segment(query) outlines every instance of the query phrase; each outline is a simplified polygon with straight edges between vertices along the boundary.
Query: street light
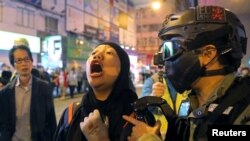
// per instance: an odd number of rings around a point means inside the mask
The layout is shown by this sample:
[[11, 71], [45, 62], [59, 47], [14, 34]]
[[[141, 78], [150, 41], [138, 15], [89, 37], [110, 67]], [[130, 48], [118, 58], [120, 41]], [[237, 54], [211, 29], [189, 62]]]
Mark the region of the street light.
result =
[[152, 7], [152, 9], [156, 10], [160, 9], [161, 5], [161, 2], [158, 0], [157, 1], [153, 1], [151, 5]]

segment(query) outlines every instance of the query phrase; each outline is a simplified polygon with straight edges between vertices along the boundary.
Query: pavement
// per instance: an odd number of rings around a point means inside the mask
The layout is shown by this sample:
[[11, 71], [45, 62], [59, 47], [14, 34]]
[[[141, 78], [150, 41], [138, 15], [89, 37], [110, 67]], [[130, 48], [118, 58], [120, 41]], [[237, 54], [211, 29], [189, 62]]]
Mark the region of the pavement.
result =
[[59, 98], [61, 97], [57, 98], [54, 98], [55, 111], [56, 115], [57, 122], [59, 122], [61, 115], [66, 108], [67, 108], [70, 103], [75, 102], [80, 102], [82, 98], [83, 94], [83, 93], [81, 94], [76, 94], [75, 93], [74, 98], [71, 99], [70, 96], [68, 96], [64, 99]]
[[[56, 116], [57, 122], [59, 122], [61, 115], [66, 108], [67, 108], [70, 103], [75, 102], [80, 102], [84, 93], [79, 93], [81, 94], [76, 94], [75, 93], [74, 98], [71, 99], [70, 96], [68, 96], [64, 99], [59, 98], [61, 97], [55, 98], [54, 97], [54, 101]], [[136, 87], [136, 91], [138, 95], [139, 98], [141, 94], [141, 92], [142, 84], [136, 84], [135, 87]]]

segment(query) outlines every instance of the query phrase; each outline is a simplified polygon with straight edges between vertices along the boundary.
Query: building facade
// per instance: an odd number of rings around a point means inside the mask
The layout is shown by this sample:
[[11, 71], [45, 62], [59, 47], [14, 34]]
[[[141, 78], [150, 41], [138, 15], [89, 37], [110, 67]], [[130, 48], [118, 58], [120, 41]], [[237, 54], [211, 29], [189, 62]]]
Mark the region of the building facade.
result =
[[[135, 48], [136, 44], [135, 10], [133, 4], [128, 0], [0, 0], [0, 42], [8, 42], [6, 45], [0, 44], [0, 60], [3, 62], [8, 63], [8, 50], [11, 48], [15, 38], [24, 37], [30, 42], [34, 41], [34, 38], [39, 39], [35, 44], [30, 45], [31, 49], [35, 47], [37, 51], [33, 52], [34, 61], [34, 65], [41, 64], [46, 68], [63, 67], [68, 67], [80, 65], [84, 65], [89, 53], [91, 52], [94, 46], [103, 41], [112, 41], [122, 45], [128, 49], [126, 50], [131, 50]], [[7, 35], [11, 37], [1, 38]]]

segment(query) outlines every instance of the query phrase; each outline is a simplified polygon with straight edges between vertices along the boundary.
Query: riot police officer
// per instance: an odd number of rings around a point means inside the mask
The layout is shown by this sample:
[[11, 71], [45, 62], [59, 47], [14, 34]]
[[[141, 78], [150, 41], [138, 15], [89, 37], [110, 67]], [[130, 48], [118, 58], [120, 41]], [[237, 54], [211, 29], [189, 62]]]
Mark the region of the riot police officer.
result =
[[[177, 118], [171, 129], [168, 129], [166, 140], [206, 140], [211, 136], [209, 127], [213, 128], [216, 124], [223, 125], [240, 125], [250, 124], [250, 89], [244, 80], [238, 80], [235, 73], [240, 65], [242, 59], [246, 52], [247, 40], [246, 33], [243, 25], [237, 16], [230, 11], [224, 8], [216, 6], [198, 6], [179, 13], [171, 15], [164, 21], [162, 30], [159, 33], [159, 38], [164, 42], [163, 51], [163, 59], [165, 63], [166, 71], [167, 76], [177, 91], [181, 93], [186, 90], [193, 90], [189, 96], [191, 103], [190, 111], [186, 118]], [[139, 138], [143, 141], [145, 138], [156, 137], [157, 126], [151, 127], [146, 124], [127, 116], [124, 116], [125, 119], [135, 125], [129, 140], [135, 140]], [[225, 128], [227, 126], [220, 126]]]

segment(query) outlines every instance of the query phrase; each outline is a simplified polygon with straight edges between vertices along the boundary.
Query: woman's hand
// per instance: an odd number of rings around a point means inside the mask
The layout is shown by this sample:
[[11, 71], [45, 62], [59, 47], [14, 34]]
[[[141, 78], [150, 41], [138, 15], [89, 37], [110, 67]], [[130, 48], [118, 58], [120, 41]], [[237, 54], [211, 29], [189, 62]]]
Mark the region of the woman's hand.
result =
[[89, 116], [85, 117], [83, 122], [80, 123], [80, 127], [83, 134], [84, 134], [88, 141], [101, 141], [99, 140], [105, 141], [109, 141], [108, 126], [108, 119], [105, 120], [105, 124], [103, 121], [100, 115], [100, 114], [99, 110], [95, 109], [94, 111], [89, 114]]

